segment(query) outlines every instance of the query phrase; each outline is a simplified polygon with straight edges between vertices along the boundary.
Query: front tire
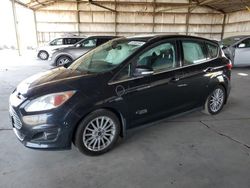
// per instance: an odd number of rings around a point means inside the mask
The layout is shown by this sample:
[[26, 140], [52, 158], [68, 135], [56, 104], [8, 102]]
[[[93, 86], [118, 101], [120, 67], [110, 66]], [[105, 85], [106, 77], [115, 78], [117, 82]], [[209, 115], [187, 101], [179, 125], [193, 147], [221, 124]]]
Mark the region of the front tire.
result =
[[42, 60], [47, 60], [49, 56], [48, 52], [43, 50], [41, 50], [40, 52], [39, 50], [38, 57]]
[[56, 66], [61, 66], [66, 64], [70, 64], [72, 61], [73, 60], [69, 57], [64, 55], [62, 56], [60, 56], [56, 61]]
[[212, 92], [208, 97], [206, 100], [204, 108], [205, 113], [207, 114], [214, 115], [219, 113], [222, 109], [225, 103], [226, 98], [226, 94], [225, 90], [223, 86], [220, 85], [216, 87], [215, 88]]
[[74, 142], [79, 151], [85, 154], [93, 156], [100, 155], [108, 151], [113, 148], [119, 137], [120, 133], [120, 122], [116, 115], [110, 111], [101, 109], [102, 110], [98, 110], [91, 113], [85, 118], [82, 121], [79, 125], [75, 134], [75, 138]]

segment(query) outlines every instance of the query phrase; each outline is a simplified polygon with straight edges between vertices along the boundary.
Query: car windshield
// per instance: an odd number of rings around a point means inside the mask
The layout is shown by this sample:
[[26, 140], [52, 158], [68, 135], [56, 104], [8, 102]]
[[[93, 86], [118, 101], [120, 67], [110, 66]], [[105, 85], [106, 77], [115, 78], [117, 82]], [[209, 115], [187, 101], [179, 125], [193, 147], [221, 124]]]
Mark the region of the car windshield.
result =
[[221, 46], [226, 47], [233, 45], [234, 43], [242, 39], [244, 37], [231, 37], [223, 39], [220, 43]]
[[115, 39], [108, 42], [92, 50], [84, 55], [78, 59], [71, 65], [67, 68], [74, 70], [77, 70], [83, 72], [99, 73], [108, 71], [112, 70], [119, 65], [127, 58], [131, 55], [139, 48], [146, 43], [142, 41], [139, 41], [130, 39], [122, 38], [120, 39]]

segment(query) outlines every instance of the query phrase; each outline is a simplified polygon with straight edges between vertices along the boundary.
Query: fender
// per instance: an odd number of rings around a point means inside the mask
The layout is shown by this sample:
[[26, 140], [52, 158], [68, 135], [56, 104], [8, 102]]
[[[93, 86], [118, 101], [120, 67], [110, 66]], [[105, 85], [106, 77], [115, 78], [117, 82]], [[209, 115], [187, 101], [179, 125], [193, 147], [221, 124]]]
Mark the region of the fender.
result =
[[207, 96], [213, 91], [216, 86], [221, 85], [224, 87], [226, 93], [226, 97], [225, 102], [226, 104], [230, 91], [231, 88], [229, 79], [225, 74], [224, 75], [222, 70], [221, 70], [211, 73], [211, 78], [208, 84], [209, 88], [208, 86], [208, 91]]

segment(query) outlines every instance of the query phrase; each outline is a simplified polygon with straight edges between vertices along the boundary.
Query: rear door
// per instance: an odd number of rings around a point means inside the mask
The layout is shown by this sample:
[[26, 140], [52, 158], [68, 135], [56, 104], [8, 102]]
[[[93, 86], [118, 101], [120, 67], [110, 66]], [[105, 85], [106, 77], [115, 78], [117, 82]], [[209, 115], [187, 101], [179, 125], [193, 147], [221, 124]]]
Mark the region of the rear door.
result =
[[245, 66], [250, 65], [250, 57], [249, 59], [250, 53], [250, 38], [246, 38], [248, 39], [245, 39], [237, 45], [235, 51], [234, 64], [237, 65]]
[[[216, 65], [215, 60], [218, 55], [218, 46], [214, 49], [212, 44], [204, 42], [206, 41], [195, 39], [181, 39], [180, 42], [182, 50], [182, 75], [178, 82], [177, 86], [182, 95], [180, 99], [182, 106], [183, 110], [187, 110], [203, 104], [208, 91], [208, 85], [210, 78], [207, 74], [211, 73]], [[212, 49], [209, 51], [214, 54], [208, 54], [208, 44]]]

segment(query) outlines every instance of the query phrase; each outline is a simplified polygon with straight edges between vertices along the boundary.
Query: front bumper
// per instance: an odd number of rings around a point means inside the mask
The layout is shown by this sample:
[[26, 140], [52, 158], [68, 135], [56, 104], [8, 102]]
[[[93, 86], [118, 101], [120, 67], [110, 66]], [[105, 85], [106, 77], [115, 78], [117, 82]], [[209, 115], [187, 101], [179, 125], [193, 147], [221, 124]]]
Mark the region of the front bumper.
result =
[[10, 113], [10, 117], [13, 129], [14, 132], [20, 142], [25, 146], [30, 148], [39, 149], [70, 149], [71, 147], [71, 142], [69, 134], [70, 132], [68, 129], [63, 126], [59, 124], [58, 125], [52, 124], [30, 125], [25, 124], [19, 117], [19, 115], [13, 115], [14, 110], [11, 106], [12, 109]]
[[23, 117], [30, 115], [25, 112], [20, 104], [17, 108], [12, 100], [14, 97], [10, 97], [10, 101], [9, 114], [13, 130], [19, 141], [25, 146], [30, 148], [39, 149], [71, 149], [71, 139], [74, 126], [70, 126], [72, 122], [69, 121], [75, 118], [69, 113], [64, 118], [61, 114], [66, 114], [65, 111], [60, 110], [53, 112], [49, 112], [41, 114], [34, 114], [37, 115], [42, 115], [47, 117], [46, 120], [39, 124], [29, 124], [25, 123]]

